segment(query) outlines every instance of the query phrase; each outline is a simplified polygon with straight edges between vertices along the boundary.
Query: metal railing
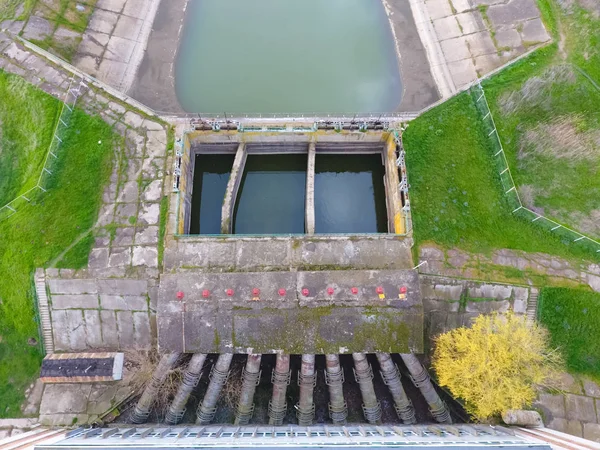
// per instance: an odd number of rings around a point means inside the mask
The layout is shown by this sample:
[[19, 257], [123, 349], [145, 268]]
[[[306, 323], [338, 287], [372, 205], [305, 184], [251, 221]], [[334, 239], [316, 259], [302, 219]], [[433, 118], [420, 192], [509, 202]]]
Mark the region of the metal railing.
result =
[[470, 92], [476, 107], [481, 115], [485, 131], [492, 144], [494, 161], [496, 165], [505, 195], [512, 210], [512, 213], [539, 226], [560, 237], [563, 242], [568, 245], [576, 244], [600, 255], [600, 242], [569, 227], [534, 211], [528, 208], [523, 204], [516, 185], [490, 108], [483, 88], [479, 82], [470, 88]]
[[46, 153], [43, 166], [36, 183], [33, 187], [22, 193], [0, 208], [0, 221], [7, 219], [16, 213], [20, 207], [30, 204], [38, 195], [47, 191], [47, 182], [53, 174], [52, 167], [58, 156], [58, 152], [63, 142], [66, 130], [69, 128], [69, 122], [76, 103], [83, 89], [88, 88], [82, 79], [73, 77], [65, 94], [65, 98], [61, 110], [60, 115], [55, 126], [51, 142]]

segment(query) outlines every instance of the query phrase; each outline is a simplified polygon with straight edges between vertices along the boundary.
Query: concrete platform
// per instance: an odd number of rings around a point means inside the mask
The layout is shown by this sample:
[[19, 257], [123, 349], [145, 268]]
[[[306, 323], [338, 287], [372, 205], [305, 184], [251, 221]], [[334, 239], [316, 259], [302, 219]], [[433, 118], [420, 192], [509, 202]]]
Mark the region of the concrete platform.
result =
[[[399, 271], [333, 271], [311, 272], [209, 273], [196, 272], [162, 275], [160, 284], [158, 306], [158, 338], [161, 351], [220, 353], [271, 353], [282, 351], [291, 354], [311, 353], [390, 352], [423, 352], [423, 310], [417, 272], [410, 270]], [[184, 294], [181, 300], [177, 295], [178, 291]]]

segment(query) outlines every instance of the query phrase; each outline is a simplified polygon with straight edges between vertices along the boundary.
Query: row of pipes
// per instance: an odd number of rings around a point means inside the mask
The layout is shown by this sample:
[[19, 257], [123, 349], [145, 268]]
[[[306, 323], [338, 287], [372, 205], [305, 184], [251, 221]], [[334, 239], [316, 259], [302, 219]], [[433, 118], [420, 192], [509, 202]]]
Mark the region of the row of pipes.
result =
[[[451, 424], [451, 417], [447, 407], [436, 391], [425, 368], [413, 354], [400, 354], [412, 381], [426, 400], [433, 418], [440, 423]], [[416, 424], [415, 410], [402, 385], [400, 372], [389, 353], [376, 353], [382, 378], [391, 393], [398, 417], [406, 424]], [[208, 388], [196, 412], [196, 424], [207, 425], [214, 419], [218, 399], [222, 389], [227, 381], [233, 354], [220, 354], [210, 373]], [[353, 353], [355, 379], [359, 385], [363, 401], [363, 415], [369, 424], [381, 424], [382, 406], [376, 396], [373, 381], [373, 371], [365, 353]], [[316, 384], [315, 355], [305, 354], [302, 358], [298, 379], [299, 389], [299, 400], [295, 407], [298, 424], [302, 426], [313, 425], [315, 418], [313, 395]], [[282, 425], [287, 411], [286, 392], [291, 379], [290, 355], [278, 354], [272, 376], [273, 391], [268, 407], [269, 425]], [[325, 380], [330, 395], [329, 414], [333, 424], [344, 425], [349, 412], [343, 394], [344, 372], [337, 354], [327, 354], [326, 359]], [[141, 424], [147, 421], [159, 390], [179, 358], [180, 353], [171, 353], [163, 355], [151, 379], [138, 401], [131, 417], [132, 423]], [[243, 371], [241, 391], [235, 415], [235, 424], [240, 425], [248, 424], [254, 412], [254, 394], [261, 377], [261, 354], [249, 354]], [[207, 355], [196, 353], [192, 357], [183, 376], [183, 380], [169, 408], [165, 419], [166, 423], [175, 425], [183, 419], [187, 402], [192, 392], [199, 382]]]

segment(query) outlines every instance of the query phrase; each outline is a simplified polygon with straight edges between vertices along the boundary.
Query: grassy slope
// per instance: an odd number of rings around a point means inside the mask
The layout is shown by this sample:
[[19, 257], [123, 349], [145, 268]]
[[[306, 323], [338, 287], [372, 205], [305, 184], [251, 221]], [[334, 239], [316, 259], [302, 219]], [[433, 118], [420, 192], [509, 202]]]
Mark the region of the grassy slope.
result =
[[21, 193], [34, 186], [41, 171], [46, 153], [59, 112], [59, 101], [47, 95], [41, 95], [39, 91], [19, 77], [12, 76], [0, 71], [0, 206], [4, 205]]
[[[571, 259], [576, 258], [597, 259], [598, 254], [572, 245], [567, 245], [554, 235], [511, 215], [512, 208], [506, 202], [497, 173], [493, 168], [488, 139], [483, 134], [481, 121], [468, 94], [463, 94], [439, 106], [411, 123], [404, 135], [411, 189], [416, 245], [428, 241], [447, 247], [457, 247], [474, 252], [488, 252], [494, 249], [507, 248], [529, 251], [539, 251]], [[530, 123], [538, 119], [529, 111], [523, 111], [509, 120], [499, 116], [497, 100], [503, 93], [519, 87], [529, 78], [540, 73], [558, 60], [558, 46], [552, 44], [496, 75], [484, 84], [517, 182], [551, 184], [561, 169], [558, 182], [573, 187], [566, 192], [554, 191], [557, 195], [548, 202], [561, 202], [562, 207], [587, 211], [596, 207], [599, 198], [589, 194], [600, 187], [600, 176], [594, 175], [599, 167], [589, 164], [577, 165], [569, 170], [555, 162], [543, 169], [549, 180], [531, 173], [526, 176], [515, 169], [517, 136], [520, 131], [519, 123]], [[552, 0], [539, 0], [542, 15], [554, 37], [567, 33], [564, 47], [567, 52], [569, 61], [578, 64], [590, 77], [600, 77], [600, 26], [578, 8], [567, 20]], [[551, 117], [553, 108], [590, 112], [600, 110], [599, 103], [592, 84], [582, 76], [578, 75], [579, 84], [556, 89], [554, 99], [547, 117]], [[595, 119], [584, 126], [596, 123]]]
[[[585, 159], [559, 158], [549, 155], [531, 154], [518, 160], [519, 149], [531, 150], [533, 145], [524, 145], [524, 134], [540, 126], [548, 125], [560, 118], [571, 118], [576, 125], [577, 133], [586, 133], [600, 132], [600, 90], [586, 76], [600, 84], [600, 20], [595, 20], [581, 8], [575, 7], [573, 15], [565, 15], [554, 4], [547, 1], [541, 4], [551, 29], [555, 29], [564, 41], [562, 45], [567, 52], [562, 52], [555, 46], [544, 49], [532, 57], [492, 78], [484, 85], [517, 186], [531, 186], [535, 194], [531, 205], [542, 209], [543, 214], [595, 236], [600, 236], [600, 226], [594, 226], [590, 213], [595, 210], [600, 211], [600, 151], [595, 152], [595, 157]], [[574, 63], [578, 67], [569, 69], [573, 72], [573, 81], [552, 81], [529, 101], [520, 101], [517, 110], [509, 112], [501, 106], [503, 98], [522, 89], [523, 85], [533, 77], [541, 77], [566, 63]], [[586, 75], [579, 72], [577, 68], [583, 70]], [[561, 146], [554, 149], [560, 152]]]
[[600, 294], [583, 290], [563, 288], [547, 288], [542, 290], [539, 300], [539, 320], [550, 330], [553, 346], [560, 347], [566, 361], [568, 369], [573, 372], [591, 376], [600, 379], [600, 318]]
[[[42, 355], [38, 346], [27, 345], [28, 337], [38, 338], [38, 330], [34, 318], [34, 303], [32, 277], [35, 268], [42, 267], [71, 243], [80, 233], [93, 225], [101, 201], [102, 187], [110, 176], [113, 135], [111, 129], [98, 118], [86, 116], [83, 112], [76, 110], [71, 119], [71, 127], [60, 150], [59, 159], [53, 168], [54, 174], [48, 193], [38, 198], [35, 204], [23, 208], [15, 215], [0, 223], [0, 397], [0, 417], [19, 416], [24, 388], [36, 377]], [[92, 241], [85, 240], [87, 248], [78, 250], [68, 261], [74, 267], [85, 265]], [[29, 93], [33, 99], [47, 97], [45, 93], [36, 90]], [[41, 142], [38, 150], [45, 152], [48, 142]], [[7, 82], [7, 76], [1, 76], [0, 85]], [[27, 108], [31, 104], [24, 104], [20, 108]], [[19, 113], [19, 107], [15, 106], [15, 114]], [[51, 110], [52, 119], [55, 113]]]
[[403, 137], [411, 186], [411, 199], [416, 245], [430, 240], [446, 247], [457, 247], [473, 252], [489, 252], [494, 249], [505, 248], [553, 254], [568, 258], [590, 256], [577, 248], [563, 245], [558, 238], [530, 223], [513, 216], [503, 194], [498, 176], [492, 161], [490, 143], [484, 132], [480, 117], [469, 93], [463, 93], [411, 122]]

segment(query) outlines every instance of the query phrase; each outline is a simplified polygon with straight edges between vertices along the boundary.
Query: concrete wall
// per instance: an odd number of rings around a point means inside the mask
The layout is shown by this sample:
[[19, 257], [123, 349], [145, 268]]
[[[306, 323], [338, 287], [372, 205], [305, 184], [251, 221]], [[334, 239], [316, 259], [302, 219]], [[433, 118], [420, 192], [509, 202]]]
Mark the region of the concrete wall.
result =
[[88, 350], [107, 350], [150, 349], [155, 341], [156, 318], [154, 313], [157, 291], [148, 280], [126, 279], [69, 279], [48, 277], [46, 281], [48, 294], [54, 345], [56, 351], [77, 352]]
[[442, 277], [425, 276], [421, 275], [420, 280], [425, 316], [425, 332], [428, 339], [432, 339], [439, 334], [461, 326], [469, 326], [474, 318], [482, 314], [497, 312], [501, 313], [511, 310], [520, 315], [526, 314], [531, 293], [528, 287], [479, 282]]
[[[410, 351], [423, 352], [423, 310], [416, 271], [339, 271], [287, 272], [205, 273], [200, 271], [163, 275], [161, 279], [158, 307], [159, 344], [161, 351], [189, 352], [272, 353], [280, 350], [288, 354], [316, 354], [384, 351], [405, 353]], [[402, 286], [407, 288], [406, 294], [400, 295]], [[383, 287], [383, 293], [379, 295], [376, 287]], [[183, 292], [183, 299], [177, 296], [177, 292]]]
[[192, 236], [182, 236], [171, 240], [165, 250], [164, 267], [166, 271], [177, 271], [200, 268], [209, 271], [221, 271], [284, 270], [321, 270], [334, 268], [375, 269], [409, 269], [413, 267], [411, 248], [413, 239], [391, 235], [353, 236], [349, 237], [324, 235], [288, 237], [249, 237], [239, 238], [234, 235], [215, 238]]

